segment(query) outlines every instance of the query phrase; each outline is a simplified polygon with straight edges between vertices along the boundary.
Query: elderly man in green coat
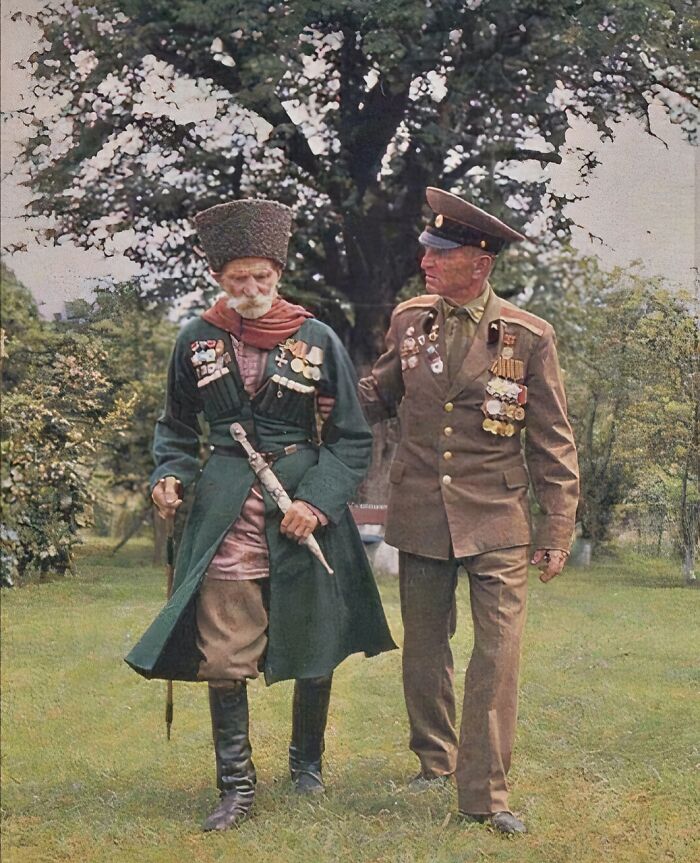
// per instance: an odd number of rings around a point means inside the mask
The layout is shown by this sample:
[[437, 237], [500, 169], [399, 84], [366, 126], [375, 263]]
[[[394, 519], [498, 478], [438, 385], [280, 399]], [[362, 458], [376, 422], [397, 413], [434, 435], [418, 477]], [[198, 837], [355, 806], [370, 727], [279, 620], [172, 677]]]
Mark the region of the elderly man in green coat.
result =
[[[369, 656], [394, 648], [372, 573], [347, 503], [368, 467], [372, 437], [357, 400], [354, 370], [336, 334], [304, 309], [280, 298], [276, 290], [286, 259], [292, 214], [289, 208], [274, 201], [251, 199], [220, 204], [198, 214], [194, 222], [214, 276], [224, 295], [201, 316], [187, 323], [178, 337], [169, 368], [166, 405], [155, 429], [152, 497], [162, 517], [172, 517], [181, 503], [183, 489], [194, 484], [194, 499], [178, 551], [172, 597], [125, 660], [144, 677], [208, 682], [220, 802], [204, 823], [204, 830], [221, 830], [240, 824], [252, 811], [256, 779], [249, 738], [246, 681], [263, 672], [267, 683], [295, 679], [289, 764], [294, 788], [301, 793], [323, 793], [321, 765], [333, 670], [346, 656], [359, 651]], [[293, 502], [284, 516], [251, 467], [242, 446], [230, 436], [233, 423], [241, 424], [254, 448], [262, 455]], [[313, 533], [334, 573], [330, 575], [303, 543]], [[209, 458], [201, 465], [202, 427], [208, 428]]]

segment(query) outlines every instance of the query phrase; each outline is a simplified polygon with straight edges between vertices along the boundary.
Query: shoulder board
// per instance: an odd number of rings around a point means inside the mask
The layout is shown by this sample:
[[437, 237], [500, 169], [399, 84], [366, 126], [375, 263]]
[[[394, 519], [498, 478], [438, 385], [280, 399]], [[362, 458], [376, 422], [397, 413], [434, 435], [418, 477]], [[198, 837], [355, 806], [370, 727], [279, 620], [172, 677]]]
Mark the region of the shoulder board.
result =
[[500, 318], [503, 322], [516, 324], [524, 327], [538, 336], [542, 336], [548, 326], [545, 320], [531, 313], [509, 304], [510, 305], [501, 311]]
[[430, 308], [434, 307], [439, 299], [438, 295], [427, 294], [408, 299], [397, 305], [394, 311], [396, 313], [409, 309], [416, 308]]

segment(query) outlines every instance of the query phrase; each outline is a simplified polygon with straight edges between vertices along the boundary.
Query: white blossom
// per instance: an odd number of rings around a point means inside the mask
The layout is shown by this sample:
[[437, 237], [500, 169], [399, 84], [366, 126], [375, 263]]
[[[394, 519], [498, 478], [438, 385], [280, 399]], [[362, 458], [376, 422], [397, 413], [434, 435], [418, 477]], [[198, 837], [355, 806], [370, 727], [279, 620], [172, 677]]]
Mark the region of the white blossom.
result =
[[76, 68], [77, 73], [81, 80], [85, 80], [96, 67], [99, 62], [97, 56], [93, 51], [86, 50], [82, 50], [70, 55], [70, 59]]

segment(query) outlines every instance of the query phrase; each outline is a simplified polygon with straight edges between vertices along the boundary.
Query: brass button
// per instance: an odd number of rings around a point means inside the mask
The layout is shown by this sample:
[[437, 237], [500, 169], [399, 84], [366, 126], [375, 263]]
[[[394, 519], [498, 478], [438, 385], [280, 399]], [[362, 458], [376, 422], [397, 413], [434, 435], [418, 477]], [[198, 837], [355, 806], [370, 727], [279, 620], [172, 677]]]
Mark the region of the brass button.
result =
[[449, 475], [445, 475], [442, 477], [442, 481], [444, 485], [450, 485], [452, 481], [452, 477]]
[[449, 402], [444, 405], [444, 410], [449, 413], [450, 412], [454, 409], [454, 404], [451, 402]]
[[449, 436], [453, 434], [453, 428], [448, 426], [444, 428], [444, 434], [447, 436]]
[[451, 451], [445, 451], [443, 454], [443, 458], [447, 460], [451, 459], [453, 455]]

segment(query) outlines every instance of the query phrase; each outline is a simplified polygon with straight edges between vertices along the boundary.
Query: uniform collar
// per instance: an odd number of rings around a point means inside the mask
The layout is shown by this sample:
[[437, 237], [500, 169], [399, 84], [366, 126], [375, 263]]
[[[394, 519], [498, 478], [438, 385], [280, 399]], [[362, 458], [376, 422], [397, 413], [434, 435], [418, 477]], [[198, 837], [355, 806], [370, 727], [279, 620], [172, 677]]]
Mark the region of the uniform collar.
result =
[[456, 314], [459, 315], [462, 309], [477, 325], [479, 323], [484, 314], [491, 292], [490, 284], [487, 282], [484, 291], [478, 296], [461, 305], [458, 305], [449, 299], [443, 298], [445, 316], [448, 317]]
[[490, 342], [488, 338], [489, 327], [499, 321], [504, 302], [488, 286], [485, 307], [478, 325], [475, 337], [470, 340], [462, 367], [448, 388], [447, 398], [453, 398], [470, 382], [489, 368], [500, 351], [501, 338], [500, 327], [498, 341]]

